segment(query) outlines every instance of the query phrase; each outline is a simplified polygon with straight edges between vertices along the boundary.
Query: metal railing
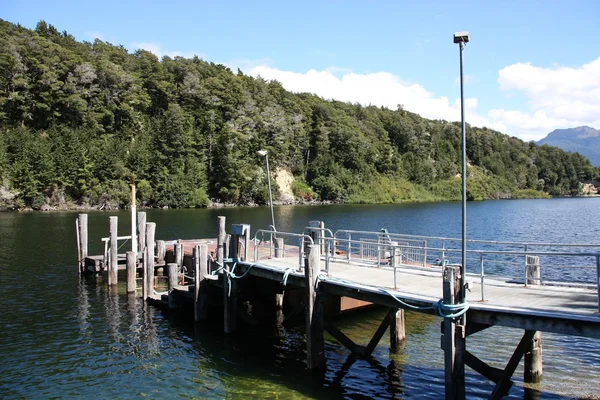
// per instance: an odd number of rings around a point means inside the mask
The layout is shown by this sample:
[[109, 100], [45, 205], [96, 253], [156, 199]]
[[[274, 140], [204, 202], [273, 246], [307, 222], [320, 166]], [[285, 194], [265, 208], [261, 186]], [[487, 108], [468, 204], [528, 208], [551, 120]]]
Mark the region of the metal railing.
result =
[[[254, 262], [258, 261], [259, 259], [260, 250], [261, 246], [268, 243], [269, 249], [269, 258], [272, 258], [273, 253], [280, 249], [283, 253], [284, 258], [285, 257], [286, 247], [285, 239], [290, 239], [288, 240], [296, 239], [298, 248], [298, 264], [299, 270], [304, 268], [305, 249], [305, 245], [311, 245], [315, 243], [311, 235], [282, 232], [277, 232], [273, 230], [256, 230], [254, 238]], [[274, 238], [283, 239], [283, 248], [281, 249], [275, 247]], [[269, 240], [265, 240], [265, 236], [268, 236]]]

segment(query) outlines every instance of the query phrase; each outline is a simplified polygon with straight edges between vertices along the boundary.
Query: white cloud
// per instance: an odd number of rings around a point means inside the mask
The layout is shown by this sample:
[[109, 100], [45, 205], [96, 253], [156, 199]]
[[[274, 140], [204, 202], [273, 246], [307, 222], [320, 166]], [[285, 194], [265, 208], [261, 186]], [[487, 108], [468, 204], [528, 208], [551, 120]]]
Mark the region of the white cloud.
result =
[[178, 56], [186, 58], [192, 58], [195, 56], [205, 59], [207, 57], [201, 53], [188, 52], [174, 51], [168, 51], [162, 48], [161, 44], [154, 42], [134, 42], [131, 46], [132, 50], [143, 49], [149, 51], [157, 56], [157, 57], [162, 58], [163, 56], [167, 56], [173, 58]]
[[[402, 105], [404, 109], [417, 113], [427, 118], [454, 121], [460, 120], [460, 103], [458, 99], [451, 103], [446, 96], [437, 97], [419, 84], [404, 82], [398, 77], [388, 72], [381, 72], [362, 74], [353, 73], [346, 70], [332, 67], [325, 70], [319, 71], [313, 69], [303, 73], [281, 70], [263, 65], [252, 68], [248, 73], [253, 76], [260, 76], [266, 79], [279, 81], [288, 90], [295, 92], [307, 92], [314, 93], [324, 98], [366, 105], [384, 106], [391, 109], [396, 109], [398, 105]], [[468, 97], [465, 101], [465, 106], [468, 117], [468, 122], [477, 126], [486, 126], [497, 130], [500, 126], [476, 113], [477, 99]]]
[[500, 109], [489, 110], [488, 116], [500, 124], [505, 126], [505, 132], [518, 135], [522, 138], [528, 140], [538, 140], [554, 129], [565, 128], [587, 125], [600, 128], [600, 57], [592, 62], [576, 67], [557, 66], [550, 68], [537, 67], [529, 63], [519, 63], [508, 66], [499, 71], [498, 81], [501, 90], [511, 95], [515, 92], [524, 94], [528, 101], [528, 109], [523, 111]]

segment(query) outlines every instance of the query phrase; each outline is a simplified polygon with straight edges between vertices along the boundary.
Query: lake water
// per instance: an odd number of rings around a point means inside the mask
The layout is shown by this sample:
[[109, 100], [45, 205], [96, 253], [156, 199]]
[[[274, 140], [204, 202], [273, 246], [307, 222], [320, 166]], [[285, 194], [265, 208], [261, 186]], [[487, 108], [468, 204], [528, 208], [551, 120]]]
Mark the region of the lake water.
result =
[[[384, 336], [371, 360], [355, 360], [330, 337], [326, 337], [326, 371], [317, 375], [306, 371], [303, 329], [285, 329], [279, 325], [251, 329], [238, 336], [224, 337], [221, 325], [195, 326], [185, 319], [169, 316], [123, 292], [108, 293], [103, 279], [79, 279], [76, 264], [75, 213], [0, 213], [0, 329], [0, 398], [275, 398], [279, 399], [394, 398], [442, 398], [444, 392], [443, 353], [439, 346], [439, 318], [407, 312], [407, 346], [393, 355]], [[478, 239], [545, 242], [600, 243], [600, 198], [469, 202], [468, 206], [468, 237]], [[330, 229], [381, 230], [410, 234], [461, 237], [460, 202], [404, 205], [275, 207], [277, 230], [301, 232], [309, 220], [324, 220]], [[600, 394], [600, 340], [544, 334], [544, 381], [536, 388], [524, 388], [521, 366], [515, 374], [516, 383], [509, 398], [567, 398]], [[147, 219], [157, 223], [157, 239], [186, 239], [216, 236], [216, 216], [226, 215], [228, 230], [232, 223], [250, 223], [253, 230], [266, 227], [271, 221], [268, 207], [200, 210], [148, 210]], [[493, 328], [468, 338], [468, 349], [499, 368], [506, 363], [519, 339], [521, 331]], [[366, 344], [385, 313], [374, 310], [346, 317], [336, 323], [354, 341]], [[90, 254], [100, 254], [103, 248], [100, 238], [108, 235], [108, 216], [119, 215], [121, 233], [129, 232], [128, 212], [93, 212], [89, 214]], [[467, 368], [468, 398], [484, 397], [492, 390], [492, 384]]]

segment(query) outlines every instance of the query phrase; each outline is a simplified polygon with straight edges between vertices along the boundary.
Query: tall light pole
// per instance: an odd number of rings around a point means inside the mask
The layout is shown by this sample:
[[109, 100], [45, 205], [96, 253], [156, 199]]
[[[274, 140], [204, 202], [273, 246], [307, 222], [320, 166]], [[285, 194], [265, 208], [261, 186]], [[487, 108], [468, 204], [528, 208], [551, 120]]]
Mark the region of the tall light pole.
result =
[[458, 32], [454, 34], [454, 44], [459, 43], [460, 71], [461, 122], [462, 156], [462, 240], [462, 251], [461, 274], [461, 286], [459, 303], [464, 303], [466, 300], [466, 265], [467, 259], [466, 255], [467, 237], [466, 232], [467, 228], [466, 199], [466, 180], [467, 176], [466, 159], [466, 135], [465, 126], [464, 103], [464, 90], [463, 67], [463, 51], [466, 43], [469, 42], [469, 36], [468, 32]]
[[270, 176], [270, 172], [268, 156], [268, 151], [266, 150], [260, 150], [256, 153], [266, 158], [266, 162], [267, 176], [269, 193], [270, 209], [271, 213], [272, 223], [273, 230], [276, 230], [275, 225], [273, 206], [272, 194]]

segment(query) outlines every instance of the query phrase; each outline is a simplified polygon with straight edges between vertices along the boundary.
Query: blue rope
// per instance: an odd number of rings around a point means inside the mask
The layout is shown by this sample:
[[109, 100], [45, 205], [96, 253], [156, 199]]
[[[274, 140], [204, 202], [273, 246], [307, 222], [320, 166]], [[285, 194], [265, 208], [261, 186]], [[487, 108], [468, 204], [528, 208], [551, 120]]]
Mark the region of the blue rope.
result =
[[294, 269], [296, 268], [289, 267], [291, 268], [286, 269], [285, 273], [284, 273], [282, 281], [282, 285], [285, 287], [287, 283], [287, 279], [288, 279], [290, 273], [296, 270]]

